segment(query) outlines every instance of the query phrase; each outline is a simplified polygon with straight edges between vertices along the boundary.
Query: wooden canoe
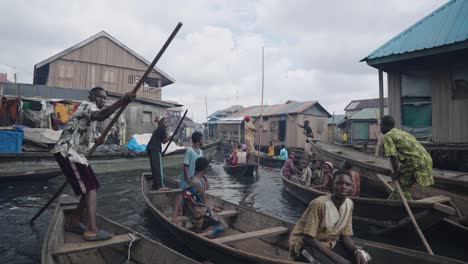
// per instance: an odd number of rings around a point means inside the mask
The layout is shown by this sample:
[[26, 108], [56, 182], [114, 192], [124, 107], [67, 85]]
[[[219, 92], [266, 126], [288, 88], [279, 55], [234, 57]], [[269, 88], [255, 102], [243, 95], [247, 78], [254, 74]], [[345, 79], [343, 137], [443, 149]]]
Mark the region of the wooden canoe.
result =
[[[168, 231], [173, 240], [185, 245], [204, 258], [214, 263], [294, 263], [288, 259], [288, 244], [289, 234], [294, 225], [271, 216], [256, 211], [250, 208], [234, 204], [209, 195], [209, 199], [211, 204], [224, 210], [220, 213], [230, 226], [220, 237], [213, 239], [205, 238], [183, 227], [179, 219], [179, 224], [173, 223], [170, 218], [175, 197], [180, 190], [175, 189], [171, 191], [151, 191], [151, 179], [144, 173], [141, 178], [141, 190], [146, 203], [161, 227]], [[359, 245], [364, 247], [377, 261], [373, 263], [386, 264], [392, 264], [396, 263], [403, 264], [447, 264], [464, 263], [455, 260], [439, 256], [433, 256], [420, 252], [401, 248], [384, 244], [356, 239]], [[165, 185], [169, 187], [177, 188], [178, 182], [167, 178]]]
[[[405, 209], [404, 205], [401, 201], [362, 197], [350, 197], [354, 203], [354, 210], [353, 214], [356, 220], [363, 222], [374, 227], [375, 233], [381, 234], [390, 233], [396, 233], [400, 234], [409, 230], [413, 231], [414, 229]], [[441, 196], [429, 198], [418, 201], [407, 201], [412, 210], [422, 230], [424, 230], [440, 222], [445, 218], [456, 214], [456, 210], [446, 205], [450, 200], [450, 198]], [[314, 199], [320, 196], [329, 194], [312, 188], [306, 187], [285, 177], [281, 174], [283, 187], [288, 193], [307, 204]]]
[[37, 170], [31, 170], [15, 171], [11, 171], [7, 170], [0, 172], [0, 182], [5, 181], [13, 181], [36, 180], [47, 180], [58, 176], [62, 174], [62, 171], [59, 169], [39, 169]]
[[227, 173], [233, 176], [252, 176], [254, 175], [254, 171], [257, 166], [257, 164], [255, 163], [250, 163], [234, 165], [227, 165], [226, 162], [223, 166], [223, 167], [226, 172]]
[[64, 224], [67, 217], [66, 211], [76, 208], [77, 201], [66, 196], [62, 196], [56, 208], [51, 220], [43, 243], [41, 259], [42, 264], [68, 264], [115, 263], [126, 263], [129, 243], [134, 235], [135, 241], [131, 248], [131, 263], [138, 263], [142, 264], [159, 263], [174, 264], [172, 263], [187, 264], [192, 264], [199, 263], [180, 254], [175, 251], [128, 228], [99, 215], [97, 219], [98, 226], [116, 235], [111, 240], [95, 242], [85, 242], [82, 238], [82, 236], [64, 231]]
[[[386, 195], [385, 188], [380, 180], [375, 176], [378, 174], [391, 175], [390, 163], [387, 159], [380, 157], [375, 157], [371, 155], [344, 147], [338, 145], [315, 141], [312, 145], [313, 152], [321, 159], [331, 161], [335, 166], [340, 167], [345, 160], [350, 161], [354, 169], [361, 174], [361, 191], [372, 190], [372, 195], [382, 194], [383, 199]], [[463, 215], [468, 215], [468, 196], [465, 195], [468, 193], [468, 174], [457, 172], [450, 172], [434, 169], [433, 172], [434, 179], [436, 183], [435, 187], [429, 187], [421, 188], [416, 185], [410, 189], [414, 199], [422, 199], [431, 196], [436, 196], [443, 195], [451, 198], [451, 200]], [[458, 192], [456, 191], [464, 188], [464, 192]], [[447, 187], [449, 182], [450, 188]], [[459, 184], [460, 187], [455, 187]]]
[[258, 154], [254, 154], [254, 156], [255, 160], [259, 160], [259, 164], [266, 167], [277, 168], [281, 168], [283, 165], [285, 161], [278, 158], [271, 157], [267, 155], [264, 153], [260, 153], [260, 157], [258, 157]]

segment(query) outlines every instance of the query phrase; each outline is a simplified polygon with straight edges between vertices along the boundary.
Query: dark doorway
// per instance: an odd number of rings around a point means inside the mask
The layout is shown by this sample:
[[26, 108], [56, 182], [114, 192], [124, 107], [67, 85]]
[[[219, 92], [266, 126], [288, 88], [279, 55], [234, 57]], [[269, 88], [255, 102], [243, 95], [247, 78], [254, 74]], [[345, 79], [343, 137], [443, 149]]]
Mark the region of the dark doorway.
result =
[[286, 120], [280, 120], [279, 122], [278, 137], [279, 141], [283, 142], [285, 141], [286, 129]]

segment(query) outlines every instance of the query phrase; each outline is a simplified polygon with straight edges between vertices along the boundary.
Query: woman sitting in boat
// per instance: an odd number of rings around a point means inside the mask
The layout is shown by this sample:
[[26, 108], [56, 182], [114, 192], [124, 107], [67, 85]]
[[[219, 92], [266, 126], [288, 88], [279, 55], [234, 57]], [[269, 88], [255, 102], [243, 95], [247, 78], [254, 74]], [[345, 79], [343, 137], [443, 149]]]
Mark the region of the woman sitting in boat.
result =
[[327, 161], [325, 161], [322, 166], [322, 172], [323, 176], [321, 180], [320, 185], [314, 187], [314, 188], [322, 191], [329, 192], [331, 193], [333, 189], [333, 176], [334, 166], [331, 162]]
[[294, 163], [293, 161], [295, 157], [294, 153], [290, 153], [288, 158], [284, 164], [282, 168], [282, 175], [288, 179], [295, 181], [298, 181], [297, 170], [295, 167]]
[[347, 263], [365, 264], [370, 260], [370, 256], [363, 250], [358, 248], [354, 243], [351, 238], [353, 234], [352, 223], [353, 202], [348, 197], [352, 189], [352, 177], [348, 172], [342, 171], [338, 171], [334, 173], [333, 191], [333, 195], [325, 195], [317, 198], [312, 201], [292, 231], [289, 239], [290, 255], [293, 260], [324, 264]]
[[280, 154], [280, 160], [287, 160], [289, 155], [288, 156], [288, 151], [285, 146], [286, 145], [281, 145]]
[[[173, 212], [178, 212], [180, 207], [184, 206], [184, 214], [188, 216], [191, 222], [194, 227], [194, 231], [198, 233], [202, 236], [213, 238], [225, 230], [226, 224], [207, 204], [205, 193], [206, 189], [206, 184], [204, 175], [209, 165], [209, 161], [205, 157], [201, 157], [196, 160], [195, 167], [195, 175], [191, 180], [188, 187], [182, 190], [182, 194], [183, 200], [176, 199]], [[173, 222], [177, 223], [177, 213], [174, 213], [172, 217]]]
[[271, 141], [269, 147], [268, 146], [268, 151], [267, 155], [270, 157], [273, 157], [274, 156], [275, 148], [274, 143], [275, 142]]
[[240, 151], [237, 151], [236, 155], [237, 157], [237, 163], [235, 164], [243, 164], [247, 163], [247, 146], [246, 144], [242, 144]]

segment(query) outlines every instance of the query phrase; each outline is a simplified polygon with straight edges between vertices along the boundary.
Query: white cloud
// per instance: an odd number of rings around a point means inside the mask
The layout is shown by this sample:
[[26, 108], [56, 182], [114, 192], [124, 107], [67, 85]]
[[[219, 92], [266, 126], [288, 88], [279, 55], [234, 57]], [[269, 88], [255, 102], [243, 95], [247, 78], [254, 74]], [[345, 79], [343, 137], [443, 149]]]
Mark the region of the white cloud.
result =
[[133, 1], [117, 0], [33, 1], [20, 0], [2, 2], [2, 10], [9, 10], [0, 16], [0, 63], [16, 66], [20, 82], [32, 82], [33, 65], [102, 30], [106, 31], [149, 60], [153, 58], [179, 20], [185, 23], [182, 29], [162, 58], [158, 66], [175, 79], [175, 84], [164, 88], [163, 97], [169, 100], [177, 100], [190, 110], [196, 121], [205, 121], [205, 97], [207, 97], [209, 113], [237, 102], [245, 106], [259, 104], [261, 91], [261, 47], [265, 45], [265, 102], [271, 104], [284, 102], [288, 99], [303, 100], [317, 100], [331, 112], [341, 113], [348, 102], [353, 99], [377, 97], [377, 71], [359, 61], [383, 43], [443, 4], [445, 0], [420, 0], [408, 1], [400, 0], [378, 1], [365, 0], [347, 1], [336, 0], [324, 1], [295, 0], [289, 1], [272, 0], [244, 1], [215, 0], [193, 1]]

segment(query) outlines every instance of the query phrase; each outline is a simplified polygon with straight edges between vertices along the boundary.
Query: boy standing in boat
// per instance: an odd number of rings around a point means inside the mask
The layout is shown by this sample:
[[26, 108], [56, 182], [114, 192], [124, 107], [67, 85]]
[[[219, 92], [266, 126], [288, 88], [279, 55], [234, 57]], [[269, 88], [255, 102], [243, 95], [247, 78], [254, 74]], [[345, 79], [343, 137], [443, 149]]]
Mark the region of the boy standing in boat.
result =
[[337, 171], [334, 175], [333, 190], [333, 194], [319, 197], [312, 201], [296, 225], [291, 233], [289, 241], [290, 253], [291, 258], [296, 261], [304, 261], [323, 264], [349, 264], [353, 263], [362, 264], [366, 264], [370, 258], [366, 252], [355, 245], [351, 238], [353, 234], [352, 222], [353, 202], [348, 197], [352, 189], [352, 177], [347, 172], [341, 171]]
[[153, 180], [152, 190], [167, 190], [170, 188], [164, 187], [164, 182], [163, 178], [164, 176], [163, 172], [162, 153], [162, 145], [172, 140], [177, 133], [177, 131], [174, 131], [173, 135], [167, 138], [167, 130], [166, 132], [167, 123], [166, 118], [162, 117], [161, 119], [157, 120], [158, 126], [153, 133], [151, 138], [147, 146], [147, 152], [149, 156], [152, 174]]
[[192, 147], [187, 148], [184, 158], [183, 167], [180, 174], [179, 181], [180, 179], [179, 188], [184, 189], [190, 181], [195, 175], [195, 163], [198, 158], [203, 157], [203, 151], [200, 149], [203, 144], [203, 137], [202, 133], [198, 132], [194, 132], [192, 135]]
[[[66, 177], [76, 195], [81, 196], [77, 209], [72, 215], [70, 223], [66, 223], [65, 231], [73, 232], [83, 234], [84, 239], [88, 241], [105, 240], [112, 238], [112, 234], [97, 228], [96, 219], [96, 192], [100, 185], [85, 155], [93, 144], [101, 144], [105, 141], [99, 137], [96, 126], [96, 121], [103, 121], [112, 115], [115, 111], [131, 102], [135, 98], [135, 94], [127, 94], [107, 108], [104, 108], [107, 98], [107, 93], [102, 87], [94, 87], [89, 93], [89, 100], [82, 103], [68, 121], [60, 137], [52, 151], [62, 171]], [[86, 227], [82, 222], [85, 217], [86, 210], [88, 219]]]
[[[411, 194], [409, 192], [409, 188], [416, 183], [423, 188], [434, 184], [434, 180], [432, 174], [432, 160], [430, 156], [423, 146], [409, 133], [399, 129], [395, 128], [395, 122], [392, 116], [387, 115], [381, 118], [381, 131], [384, 135], [384, 146], [385, 156], [390, 158], [393, 174], [392, 179], [398, 181], [402, 189], [405, 196], [408, 200], [412, 200]], [[393, 191], [389, 198], [394, 200], [401, 199], [396, 191]]]
[[[187, 214], [197, 233], [202, 236], [212, 238], [223, 232], [227, 226], [223, 219], [218, 214], [214, 212], [215, 208], [211, 208], [207, 205], [206, 194], [207, 187], [205, 177], [206, 170], [209, 165], [209, 161], [205, 158], [201, 157], [196, 160], [195, 167], [195, 175], [191, 180], [188, 186], [182, 190], [183, 201], [177, 200], [174, 207], [174, 211], [178, 211], [183, 206], [186, 210], [183, 211], [188, 213]], [[173, 222], [177, 223], [177, 215], [173, 214], [172, 218]]]

